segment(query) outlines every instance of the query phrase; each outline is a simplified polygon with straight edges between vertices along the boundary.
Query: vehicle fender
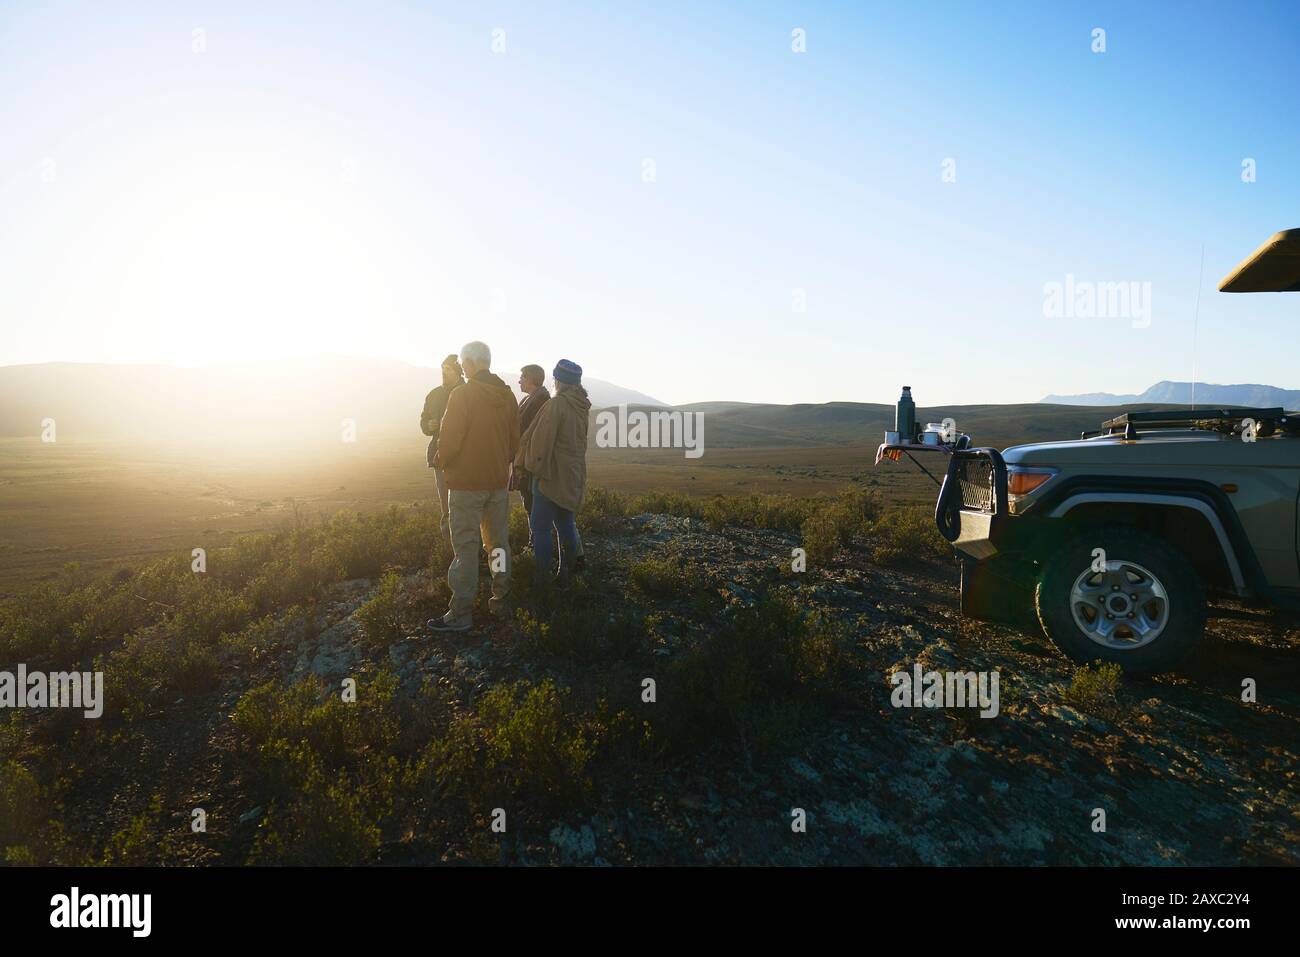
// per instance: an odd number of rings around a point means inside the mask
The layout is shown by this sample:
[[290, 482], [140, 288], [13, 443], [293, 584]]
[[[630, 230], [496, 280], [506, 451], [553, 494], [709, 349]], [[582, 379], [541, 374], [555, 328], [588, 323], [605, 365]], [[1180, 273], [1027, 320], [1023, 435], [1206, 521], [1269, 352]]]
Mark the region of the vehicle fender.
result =
[[1051, 507], [1047, 514], [1052, 518], [1065, 518], [1072, 509], [1081, 505], [1100, 502], [1109, 502], [1131, 504], [1147, 504], [1183, 507], [1199, 513], [1204, 517], [1218, 542], [1235, 588], [1239, 595], [1248, 594], [1247, 583], [1242, 561], [1232, 541], [1228, 528], [1215, 505], [1198, 496], [1168, 492], [1107, 491], [1101, 490], [1081, 490], [1072, 492]]

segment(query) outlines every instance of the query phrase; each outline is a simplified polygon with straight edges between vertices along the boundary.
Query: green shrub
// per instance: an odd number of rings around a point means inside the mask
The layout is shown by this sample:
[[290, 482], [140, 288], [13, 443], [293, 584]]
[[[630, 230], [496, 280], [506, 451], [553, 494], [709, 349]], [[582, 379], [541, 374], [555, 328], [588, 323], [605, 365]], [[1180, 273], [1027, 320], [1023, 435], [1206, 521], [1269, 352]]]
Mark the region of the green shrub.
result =
[[171, 619], [171, 630], [175, 633], [201, 642], [212, 643], [221, 635], [238, 632], [253, 616], [253, 606], [237, 592], [204, 574], [191, 573], [187, 578], [182, 578], [176, 594], [171, 598], [174, 609]]
[[769, 750], [789, 741], [794, 729], [809, 716], [843, 701], [857, 665], [849, 650], [846, 631], [826, 615], [806, 616], [791, 593], [783, 590], [769, 595], [756, 605], [737, 611], [732, 622], [671, 663], [659, 687], [659, 701], [672, 701], [672, 708], [664, 708], [655, 724], [656, 737], [671, 751], [736, 738], [746, 750]]
[[245, 593], [257, 611], [263, 613], [299, 604], [312, 604], [318, 601], [329, 585], [346, 577], [345, 569], [335, 555], [322, 543], [303, 543], [292, 541], [286, 543], [288, 552], [269, 559], [245, 586]]
[[512, 555], [518, 555], [522, 553], [528, 544], [530, 537], [529, 517], [522, 507], [511, 508], [509, 515], [508, 540]]
[[691, 588], [683, 564], [679, 558], [669, 557], [649, 557], [633, 562], [628, 569], [629, 580], [633, 587], [645, 595], [655, 598], [678, 598], [690, 594]]
[[375, 577], [387, 566], [414, 567], [426, 560], [438, 535], [438, 522], [429, 511], [402, 512], [392, 505], [388, 510], [371, 516], [361, 516], [352, 512], [339, 512], [330, 517], [323, 531], [325, 547], [343, 569], [348, 579]]
[[802, 543], [810, 560], [818, 564], [830, 563], [840, 548], [848, 546], [856, 538], [865, 534], [880, 513], [880, 505], [873, 491], [861, 489], [853, 489], [828, 499], [817, 500], [801, 527]]
[[610, 613], [603, 603], [573, 599], [571, 594], [534, 614], [522, 608], [516, 610], [516, 623], [527, 650], [540, 652], [544, 655], [579, 661], [604, 661], [610, 658], [622, 659], [632, 657], [645, 648], [645, 629], [643, 620], [625, 609]]
[[952, 553], [951, 545], [938, 533], [932, 513], [923, 507], [895, 508], [887, 512], [871, 527], [872, 538], [871, 557], [876, 564], [889, 565], [939, 561], [950, 557]]
[[371, 761], [372, 772], [364, 784], [328, 776], [323, 759], [306, 744], [292, 745], [280, 739], [268, 748], [287, 780], [293, 782], [293, 798], [272, 805], [261, 824], [249, 858], [250, 863], [309, 865], [352, 865], [372, 862], [381, 844], [382, 832], [379, 821], [391, 814], [398, 769], [394, 759]]
[[218, 684], [218, 658], [212, 649], [199, 641], [189, 641], [184, 643], [177, 654], [170, 655], [164, 674], [164, 679], [168, 687], [184, 695], [197, 695], [210, 690]]
[[678, 492], [657, 490], [636, 496], [628, 505], [628, 514], [663, 514], [702, 520], [705, 516], [704, 504], [700, 500]]
[[296, 607], [280, 614], [269, 614], [247, 625], [237, 633], [226, 636], [222, 644], [237, 658], [237, 666], [243, 667], [254, 666], [263, 659], [277, 657], [291, 647], [312, 621], [312, 616], [306, 609]]
[[588, 486], [585, 492], [584, 498], [577, 515], [577, 522], [580, 530], [601, 533], [613, 531], [622, 527], [628, 513], [628, 502], [625, 497], [614, 491], [597, 486]]
[[401, 799], [402, 757], [412, 755], [416, 747], [402, 729], [417, 716], [403, 710], [397, 699], [397, 678], [383, 672], [359, 688], [356, 703], [348, 703], [335, 693], [325, 694], [319, 680], [308, 679], [286, 688], [274, 682], [252, 689], [238, 701], [232, 721], [251, 746], [270, 805], [250, 858], [254, 862], [308, 864], [371, 862], [378, 849], [384, 825], [392, 819]]
[[[240, 698], [232, 717], [236, 727], [247, 736], [256, 751], [281, 740], [296, 744], [305, 743], [325, 759], [329, 770], [340, 770], [353, 766], [359, 754], [368, 750], [391, 751], [399, 739], [401, 719], [396, 698], [398, 684], [395, 676], [383, 671], [358, 689], [356, 703], [343, 702], [341, 695], [332, 690], [327, 694], [318, 678], [305, 679], [287, 687], [273, 682], [254, 687]], [[275, 761], [263, 760], [260, 765], [264, 771], [273, 772]]]
[[493, 756], [493, 762], [514, 794], [528, 793], [536, 789], [559, 794], [585, 790], [590, 784], [586, 777], [587, 766], [593, 754], [593, 747], [582, 727], [575, 727], [567, 715], [562, 696], [550, 679], [537, 686], [522, 681], [510, 686], [498, 685], [485, 695], [479, 706], [479, 720]]
[[729, 525], [783, 531], [796, 531], [805, 520], [813, 506], [806, 500], [797, 499], [787, 495], [752, 493], [747, 495], [717, 496], [705, 502], [703, 513], [711, 528], [718, 531]]
[[1118, 718], [1123, 711], [1119, 697], [1119, 690], [1122, 678], [1122, 670], [1120, 664], [1097, 661], [1095, 671], [1086, 664], [1078, 666], [1074, 670], [1071, 683], [1062, 696], [1067, 703], [1085, 712], [1111, 720]]
[[66, 574], [61, 581], [39, 584], [5, 601], [0, 612], [0, 661], [46, 662], [78, 661], [93, 650], [99, 636], [95, 626], [99, 619], [95, 611], [105, 589], [101, 587], [88, 586]]
[[[511, 585], [512, 595], [523, 596], [531, 593], [537, 578], [537, 567], [535, 557], [532, 553], [525, 552], [512, 556], [511, 571]], [[450, 592], [448, 588], [447, 600], [450, 600]]]
[[[36, 840], [46, 821], [47, 805], [46, 796], [35, 776], [27, 767], [15, 760], [0, 761], [0, 858], [11, 859], [15, 862], [26, 862]], [[27, 849], [29, 853], [20, 853], [20, 849]]]
[[154, 794], [144, 811], [132, 817], [129, 823], [111, 836], [102, 856], [102, 864], [110, 866], [148, 866], [164, 863], [177, 851], [177, 837], [169, 831], [163, 817], [163, 805], [161, 795]]
[[355, 615], [365, 642], [372, 647], [388, 644], [402, 639], [403, 631], [400, 617], [401, 605], [400, 591], [402, 579], [396, 572], [390, 571], [383, 576], [373, 596], [356, 610]]
[[134, 722], [168, 707], [180, 696], [196, 696], [212, 690], [219, 682], [219, 661], [216, 651], [203, 641], [174, 632], [165, 624], [128, 636], [114, 651], [95, 659], [93, 670], [103, 671], [111, 689], [105, 694], [104, 717], [110, 723], [119, 719]]
[[444, 796], [456, 798], [480, 810], [517, 803], [538, 810], [568, 808], [585, 797], [591, 785], [588, 769], [602, 733], [567, 707], [568, 692], [561, 693], [550, 679], [536, 686], [526, 681], [494, 686], [480, 700], [477, 715], [465, 714], [454, 720], [445, 735], [431, 744], [426, 757], [428, 771]]

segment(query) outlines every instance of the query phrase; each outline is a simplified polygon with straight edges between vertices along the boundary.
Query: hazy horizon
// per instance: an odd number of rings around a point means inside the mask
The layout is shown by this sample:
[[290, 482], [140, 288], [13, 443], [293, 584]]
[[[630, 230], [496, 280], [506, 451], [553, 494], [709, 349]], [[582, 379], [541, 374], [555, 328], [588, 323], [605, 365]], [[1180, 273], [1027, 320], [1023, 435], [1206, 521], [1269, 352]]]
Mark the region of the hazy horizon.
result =
[[[135, 366], [177, 370], [210, 371], [226, 370], [244, 372], [274, 364], [299, 365], [335, 361], [398, 363], [419, 371], [437, 373], [436, 365], [424, 365], [404, 359], [391, 359], [377, 356], [316, 353], [285, 357], [257, 357], [240, 360], [224, 360], [206, 363], [108, 361], [95, 363], [72, 360], [48, 360], [43, 362], [0, 364], [0, 369], [52, 365], [99, 365], [125, 367]], [[1107, 393], [1103, 390], [1076, 394], [1061, 393], [1003, 403], [988, 403], [978, 396], [959, 402], [930, 402], [924, 395], [917, 395], [919, 407], [933, 409], [945, 406], [1050, 404], [1046, 400], [1111, 394], [1118, 404], [1129, 404], [1151, 388], [1166, 382], [1181, 384], [1189, 380], [1159, 379], [1139, 388], [1134, 387], [1123, 393]], [[665, 403], [674, 406], [701, 405], [717, 403], [774, 404], [780, 405], [845, 403], [892, 405], [894, 400], [870, 400], [849, 396], [825, 399], [817, 403], [810, 403], [797, 399], [782, 403], [761, 402], [714, 396], [678, 403]], [[649, 399], [659, 400], [653, 388], [644, 388], [641, 383], [613, 382], [589, 374], [583, 378], [590, 385], [595, 382], [598, 391], [605, 391], [604, 387], [613, 387], [617, 390], [637, 393]], [[523, 364], [512, 360], [499, 363], [494, 360], [492, 369], [519, 395], [516, 371]], [[1228, 388], [1254, 385], [1268, 388], [1289, 389], [1288, 383], [1218, 383], [1199, 381], [1197, 387]], [[554, 386], [548, 372], [546, 382], [548, 387]], [[628, 404], [639, 404], [629, 398]]]

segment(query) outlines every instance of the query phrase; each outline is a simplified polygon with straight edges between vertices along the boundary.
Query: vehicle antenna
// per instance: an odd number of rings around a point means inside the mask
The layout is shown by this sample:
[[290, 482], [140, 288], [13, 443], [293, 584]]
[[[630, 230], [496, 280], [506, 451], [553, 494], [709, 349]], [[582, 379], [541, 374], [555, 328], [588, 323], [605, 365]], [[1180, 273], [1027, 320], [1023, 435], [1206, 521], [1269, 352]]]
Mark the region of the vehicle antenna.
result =
[[1204, 242], [1201, 246], [1200, 265], [1198, 269], [1198, 278], [1194, 310], [1192, 358], [1191, 393], [1191, 406], [1194, 410], [1196, 406], [1195, 397], [1197, 370], [1196, 360], [1197, 348], [1197, 337], [1199, 314], [1199, 305], [1203, 275], [1204, 253]]

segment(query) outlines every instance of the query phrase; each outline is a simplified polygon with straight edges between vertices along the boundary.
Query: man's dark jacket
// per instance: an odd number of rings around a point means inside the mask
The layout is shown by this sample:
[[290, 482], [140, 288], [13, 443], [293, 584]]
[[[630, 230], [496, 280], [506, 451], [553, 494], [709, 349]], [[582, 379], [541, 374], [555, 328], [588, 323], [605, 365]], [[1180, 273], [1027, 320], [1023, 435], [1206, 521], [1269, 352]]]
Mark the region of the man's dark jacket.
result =
[[464, 384], [459, 381], [449, 385], [445, 383], [433, 389], [426, 397], [421, 415], [420, 425], [423, 434], [432, 437], [426, 452], [426, 464], [432, 469], [434, 456], [437, 450], [440, 426], [451, 392]]
[[[519, 423], [521, 436], [526, 432], [543, 406], [551, 397], [547, 389], [543, 386], [539, 386], [535, 391], [527, 395], [520, 401], [519, 410]], [[517, 466], [513, 471], [509, 488], [513, 490], [522, 490], [526, 488], [530, 479], [529, 473]]]

